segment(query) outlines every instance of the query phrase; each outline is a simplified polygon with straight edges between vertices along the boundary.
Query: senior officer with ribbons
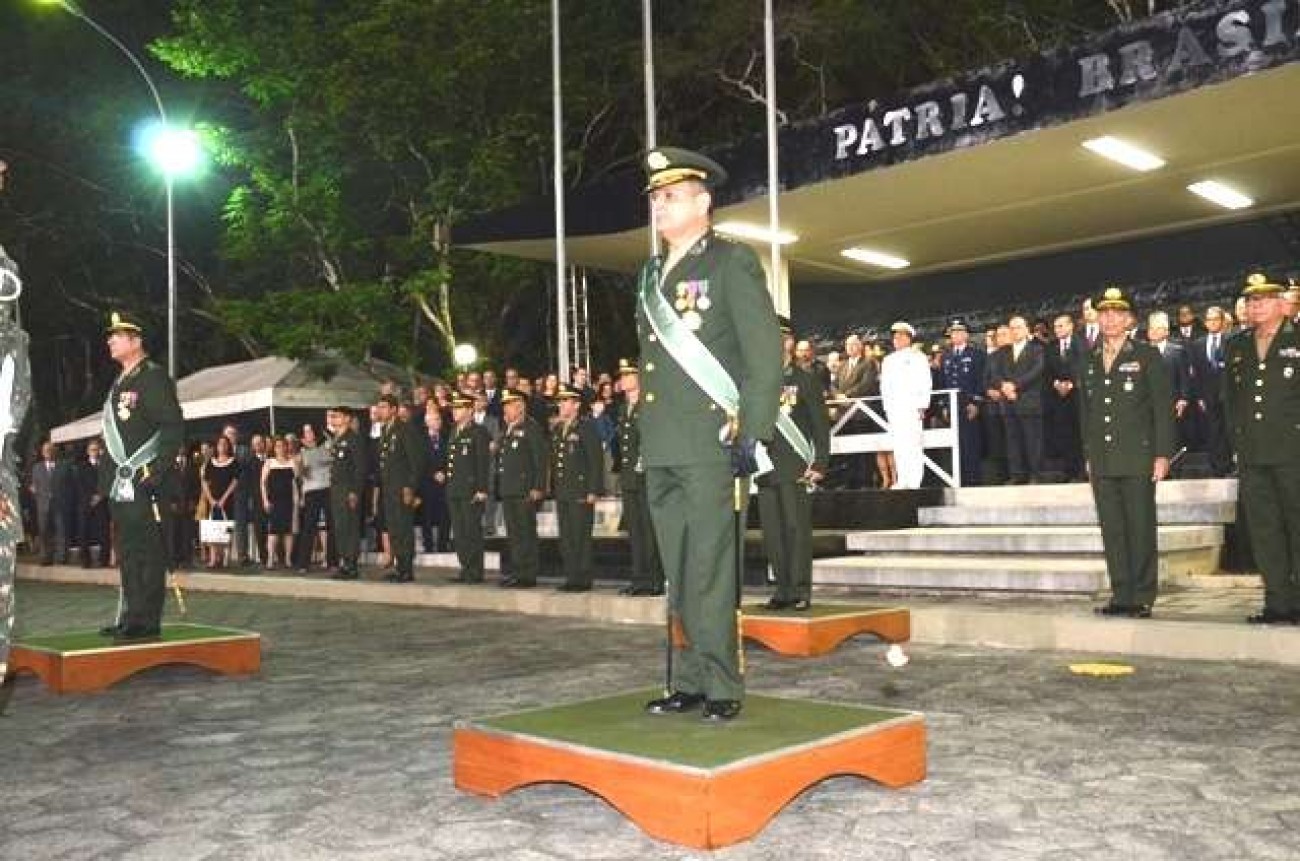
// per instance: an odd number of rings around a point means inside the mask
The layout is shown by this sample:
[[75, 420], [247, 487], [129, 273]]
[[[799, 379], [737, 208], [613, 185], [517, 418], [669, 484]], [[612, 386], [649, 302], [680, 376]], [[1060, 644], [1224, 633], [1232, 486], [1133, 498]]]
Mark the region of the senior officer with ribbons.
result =
[[1237, 458], [1240, 478], [1240, 496], [1254, 556], [1264, 580], [1264, 607], [1246, 620], [1253, 624], [1300, 623], [1300, 331], [1290, 318], [1281, 280], [1257, 274], [1249, 277], [1243, 291], [1249, 325], [1229, 340], [1224, 352], [1223, 397], [1227, 425]]
[[647, 262], [640, 273], [637, 315], [644, 393], [640, 409], [641, 451], [650, 509], [667, 580], [671, 631], [680, 625], [681, 637], [669, 637], [670, 662], [665, 696], [645, 705], [652, 715], [701, 711], [706, 721], [728, 721], [740, 714], [744, 689], [738, 634], [737, 544], [734, 521], [737, 496], [732, 463], [734, 451], [748, 440], [773, 440], [781, 385], [780, 332], [762, 268], [752, 249], [721, 238], [710, 230], [714, 191], [725, 181], [726, 173], [715, 161], [697, 153], [665, 146], [646, 154], [647, 187], [654, 223], [666, 246], [666, 253]]
[[1127, 334], [1133, 320], [1131, 300], [1119, 288], [1110, 287], [1095, 304], [1101, 335], [1083, 366], [1080, 411], [1084, 453], [1102, 533], [1107, 570], [1112, 592], [1111, 602], [1095, 610], [1102, 615], [1149, 619], [1157, 594], [1158, 567], [1156, 485], [1168, 476], [1174, 441], [1169, 379], [1162, 357], [1154, 347], [1134, 340]]

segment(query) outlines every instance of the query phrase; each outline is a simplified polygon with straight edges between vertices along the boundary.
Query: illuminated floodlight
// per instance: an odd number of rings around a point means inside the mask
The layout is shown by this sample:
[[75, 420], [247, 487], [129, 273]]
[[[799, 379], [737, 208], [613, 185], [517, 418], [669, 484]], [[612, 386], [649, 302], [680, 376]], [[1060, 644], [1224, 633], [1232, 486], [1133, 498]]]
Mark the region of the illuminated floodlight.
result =
[[1110, 160], [1140, 172], [1149, 172], [1163, 167], [1166, 163], [1162, 158], [1118, 138], [1107, 136], [1103, 136], [1083, 142], [1082, 146], [1092, 152]]
[[1188, 190], [1199, 196], [1229, 210], [1237, 210], [1247, 208], [1255, 204], [1251, 198], [1224, 184], [1213, 180], [1208, 180], [1187, 185]]
[[779, 230], [774, 233], [767, 227], [739, 221], [726, 221], [715, 225], [713, 230], [724, 235], [771, 244], [774, 236], [779, 245], [788, 245], [796, 242], [799, 238], [796, 234], [783, 230]]
[[462, 368], [466, 368], [474, 364], [478, 358], [477, 350], [473, 345], [466, 343], [456, 345], [453, 352], [453, 360], [456, 366]]
[[908, 267], [912, 264], [906, 259], [877, 250], [855, 247], [840, 251], [842, 256], [857, 262], [893, 270], [900, 270]]
[[137, 148], [165, 176], [176, 178], [194, 173], [200, 166], [202, 159], [202, 148], [197, 134], [193, 130], [173, 128], [157, 121], [153, 121], [146, 124], [137, 135]]

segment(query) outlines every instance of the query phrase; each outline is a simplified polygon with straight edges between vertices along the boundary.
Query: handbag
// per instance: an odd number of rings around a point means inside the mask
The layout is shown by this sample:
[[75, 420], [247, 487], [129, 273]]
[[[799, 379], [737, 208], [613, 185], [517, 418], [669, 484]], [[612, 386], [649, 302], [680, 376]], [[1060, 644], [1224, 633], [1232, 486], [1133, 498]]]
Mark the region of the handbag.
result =
[[226, 519], [225, 514], [221, 506], [214, 506], [211, 513], [213, 517], [200, 520], [199, 524], [200, 542], [204, 544], [227, 545], [231, 544], [234, 525], [233, 521]]

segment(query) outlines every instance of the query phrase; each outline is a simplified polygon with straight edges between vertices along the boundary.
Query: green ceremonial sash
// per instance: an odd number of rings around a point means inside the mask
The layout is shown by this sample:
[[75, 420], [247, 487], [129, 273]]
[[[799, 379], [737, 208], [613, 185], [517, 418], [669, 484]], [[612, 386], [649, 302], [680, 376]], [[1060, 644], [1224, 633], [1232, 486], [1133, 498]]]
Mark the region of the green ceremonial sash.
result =
[[121, 502], [129, 502], [135, 499], [133, 480], [137, 470], [157, 458], [161, 435], [157, 431], [143, 443], [138, 450], [128, 457], [117, 423], [117, 418], [113, 408], [113, 391], [111, 387], [103, 408], [103, 421], [105, 445], [109, 455], [115, 465], [114, 477], [110, 492], [110, 499]]
[[[696, 385], [730, 417], [735, 417], [739, 412], [740, 400], [738, 388], [723, 365], [682, 321], [663, 295], [659, 285], [662, 260], [656, 256], [643, 268], [639, 292], [641, 307], [649, 324], [666, 351]], [[814, 448], [788, 414], [778, 413], [775, 427], [808, 466], [815, 462]]]

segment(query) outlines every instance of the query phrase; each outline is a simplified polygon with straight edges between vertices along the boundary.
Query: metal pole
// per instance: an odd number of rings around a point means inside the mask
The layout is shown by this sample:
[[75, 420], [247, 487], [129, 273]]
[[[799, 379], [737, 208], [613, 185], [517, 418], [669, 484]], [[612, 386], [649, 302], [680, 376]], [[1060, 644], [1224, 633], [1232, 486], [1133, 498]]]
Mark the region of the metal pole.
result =
[[[644, 101], [645, 105], [647, 150], [653, 150], [657, 145], [656, 96], [653, 45], [653, 17], [652, 10], [653, 0], [642, 0], [643, 33]], [[658, 256], [660, 252], [660, 239], [655, 221], [653, 209], [651, 209], [649, 225], [651, 256]]]
[[[173, 177], [164, 171], [166, 195], [168, 294], [167, 298], [168, 314], [168, 373], [174, 380], [176, 375], [176, 277], [173, 198]], [[91, 17], [77, 4], [71, 0], [60, 0], [60, 5], [71, 14], [85, 23], [113, 45], [129, 60], [144, 81], [154, 102], [160, 121], [165, 129], [169, 127], [167, 114], [159, 92], [153, 80], [139, 59], [123, 43]]]
[[557, 371], [561, 380], [568, 382], [570, 378], [570, 365], [568, 335], [567, 294], [567, 262], [565, 250], [564, 190], [564, 159], [562, 106], [560, 9], [559, 0], [551, 0], [552, 17], [553, 129], [553, 160], [555, 211], [557, 324]]
[[777, 237], [779, 226], [779, 184], [777, 128], [776, 116], [775, 60], [773, 0], [765, 0], [764, 33], [765, 55], [765, 88], [768, 176], [768, 195], [769, 229], [771, 233], [770, 252], [772, 284], [770, 288], [774, 298], [780, 295], [779, 285], [781, 276], [781, 247]]

